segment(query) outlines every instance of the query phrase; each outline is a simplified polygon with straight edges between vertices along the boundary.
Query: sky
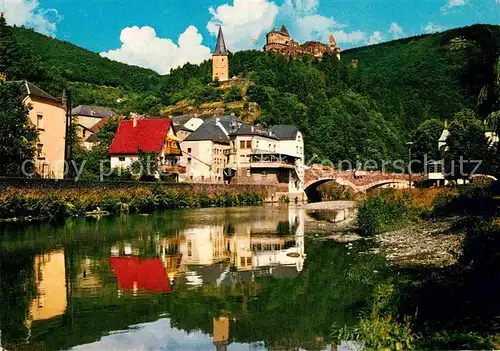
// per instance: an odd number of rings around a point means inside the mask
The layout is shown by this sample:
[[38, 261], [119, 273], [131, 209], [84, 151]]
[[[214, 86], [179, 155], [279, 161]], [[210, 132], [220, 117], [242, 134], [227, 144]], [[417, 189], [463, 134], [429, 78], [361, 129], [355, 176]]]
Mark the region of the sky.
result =
[[500, 0], [87, 0], [83, 1], [67, 0], [0, 0], [0, 7], [10, 25], [24, 25], [44, 34], [65, 40], [113, 60], [152, 69], [166, 75], [170, 70], [189, 62], [196, 64], [209, 58], [214, 48], [218, 27], [222, 26], [228, 49], [233, 52], [250, 49], [262, 49], [267, 31], [285, 24], [293, 39], [303, 42], [309, 40], [327, 41], [330, 33], [336, 37], [338, 46], [342, 49], [357, 47], [424, 33], [430, 33], [477, 23], [500, 24]]

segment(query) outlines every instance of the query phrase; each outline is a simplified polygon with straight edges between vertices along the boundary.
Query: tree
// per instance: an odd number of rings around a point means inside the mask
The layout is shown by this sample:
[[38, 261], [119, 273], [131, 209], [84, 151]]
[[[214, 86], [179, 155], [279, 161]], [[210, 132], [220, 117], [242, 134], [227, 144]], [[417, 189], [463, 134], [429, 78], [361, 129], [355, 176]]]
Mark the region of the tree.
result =
[[438, 140], [444, 128], [444, 124], [438, 119], [429, 119], [420, 124], [418, 128], [412, 133], [410, 138], [414, 143], [411, 148], [412, 154], [412, 160], [419, 160], [418, 165], [416, 162], [412, 164], [412, 171], [419, 173], [423, 171], [425, 164], [425, 160], [430, 161], [434, 160], [435, 161], [439, 160], [441, 156], [438, 151]]
[[449, 128], [450, 135], [447, 140], [447, 151], [445, 155], [445, 166], [447, 175], [453, 179], [465, 179], [474, 174], [481, 173], [489, 173], [489, 168], [491, 168], [491, 160], [493, 155], [488, 140], [485, 135], [483, 124], [477, 118], [473, 110], [468, 109], [464, 109], [456, 114]]
[[0, 83], [0, 134], [2, 137], [0, 139], [0, 175], [5, 176], [22, 176], [22, 166], [24, 161], [33, 159], [35, 142], [38, 136], [35, 127], [31, 123], [28, 116], [29, 108], [23, 104], [21, 94], [20, 85], [13, 83]]

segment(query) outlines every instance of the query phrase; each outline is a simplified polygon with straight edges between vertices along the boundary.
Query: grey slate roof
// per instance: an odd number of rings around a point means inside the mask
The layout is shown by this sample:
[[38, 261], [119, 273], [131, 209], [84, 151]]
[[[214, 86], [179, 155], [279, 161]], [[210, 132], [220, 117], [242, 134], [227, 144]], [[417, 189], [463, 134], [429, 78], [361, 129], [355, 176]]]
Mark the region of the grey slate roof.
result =
[[220, 26], [217, 38], [216, 47], [214, 53], [214, 55], [227, 55], [228, 53], [225, 43], [224, 37], [223, 34], [222, 29]]
[[72, 115], [75, 116], [85, 116], [101, 118], [117, 116], [115, 112], [107, 108], [95, 106], [84, 105], [80, 105], [72, 109]]
[[187, 137], [184, 141], [197, 141], [210, 140], [214, 142], [229, 144], [230, 140], [229, 138], [219, 126], [214, 123], [203, 123], [200, 127]]
[[237, 135], [246, 136], [261, 136], [273, 139], [278, 140], [278, 139], [270, 129], [266, 129], [261, 127], [249, 125], [250, 124], [241, 124], [237, 130], [236, 131], [232, 131], [231, 130], [230, 135], [239, 136]]
[[298, 130], [294, 125], [277, 125], [272, 127], [271, 126], [271, 130], [276, 137], [280, 140], [295, 140], [297, 136]]
[[56, 98], [39, 88], [33, 84], [25, 80], [22, 81], [15, 81], [15, 83], [20, 85], [21, 91], [23, 95], [23, 98], [27, 96], [32, 96], [48, 100], [59, 103], [62, 101]]

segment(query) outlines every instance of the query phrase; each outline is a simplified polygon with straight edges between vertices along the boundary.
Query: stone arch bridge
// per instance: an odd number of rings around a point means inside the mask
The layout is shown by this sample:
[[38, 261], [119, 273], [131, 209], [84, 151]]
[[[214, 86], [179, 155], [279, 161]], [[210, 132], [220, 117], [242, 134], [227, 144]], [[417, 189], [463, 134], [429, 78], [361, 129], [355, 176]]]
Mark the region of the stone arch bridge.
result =
[[[318, 196], [317, 187], [329, 181], [334, 181], [339, 184], [350, 188], [356, 193], [365, 193], [369, 190], [379, 187], [387, 187], [408, 188], [410, 179], [408, 174], [383, 172], [377, 171], [342, 171], [336, 170], [328, 166], [314, 165], [305, 170], [304, 177], [304, 187], [306, 194], [310, 200]], [[418, 175], [412, 175], [412, 183], [417, 180], [422, 180], [424, 176]]]

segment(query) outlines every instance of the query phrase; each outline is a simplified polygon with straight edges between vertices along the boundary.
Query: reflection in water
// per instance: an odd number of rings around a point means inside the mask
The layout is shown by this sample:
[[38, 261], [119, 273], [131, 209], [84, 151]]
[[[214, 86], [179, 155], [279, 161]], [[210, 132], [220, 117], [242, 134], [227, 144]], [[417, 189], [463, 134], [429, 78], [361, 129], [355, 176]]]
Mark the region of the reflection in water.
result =
[[67, 302], [66, 292], [65, 257], [63, 250], [59, 250], [40, 255], [35, 256], [34, 277], [37, 292], [36, 297], [31, 301], [30, 310], [26, 323], [29, 327], [33, 321], [37, 321], [49, 319], [63, 314], [66, 308]]
[[80, 346], [83, 350], [126, 349], [179, 349], [220, 350], [250, 347], [254, 349], [329, 348], [329, 328], [334, 322], [340, 325], [354, 321], [362, 301], [374, 282], [365, 272], [373, 272], [373, 264], [365, 257], [358, 261], [343, 246], [327, 242], [306, 242], [304, 235], [304, 212], [299, 208], [282, 208], [265, 207], [174, 211], [147, 217], [135, 216], [67, 221], [64, 225], [34, 225], [18, 230], [14, 241], [12, 232], [0, 231], [0, 305], [9, 307], [0, 315], [0, 345], [10, 350], [18, 348], [67, 349]]

